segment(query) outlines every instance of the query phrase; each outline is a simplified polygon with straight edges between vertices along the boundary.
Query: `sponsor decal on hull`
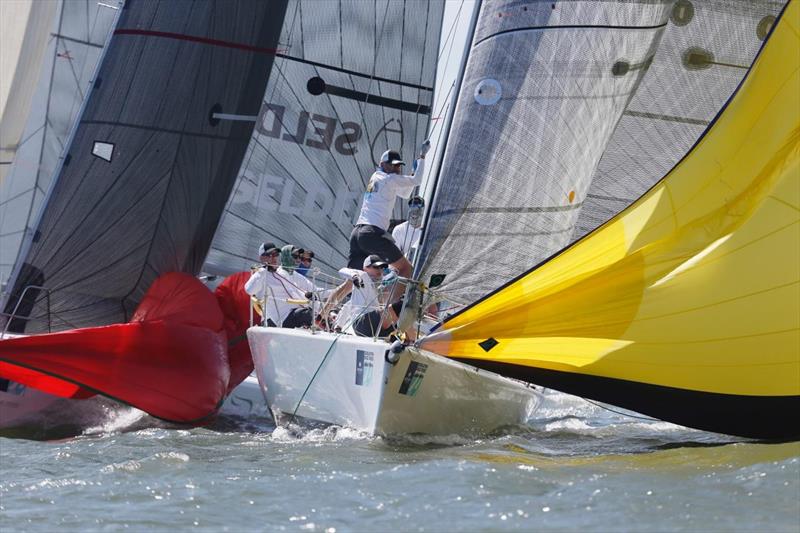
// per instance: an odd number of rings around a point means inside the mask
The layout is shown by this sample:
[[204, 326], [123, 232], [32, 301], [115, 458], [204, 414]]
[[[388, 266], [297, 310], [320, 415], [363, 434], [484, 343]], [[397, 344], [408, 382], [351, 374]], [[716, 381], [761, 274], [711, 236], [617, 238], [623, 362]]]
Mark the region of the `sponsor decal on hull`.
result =
[[355, 385], [366, 386], [370, 385], [372, 381], [374, 362], [374, 353], [369, 351], [361, 350], [356, 350], [356, 366]]
[[418, 391], [424, 378], [428, 365], [423, 363], [419, 363], [415, 361], [411, 361], [405, 375], [398, 392], [401, 394], [413, 397]]

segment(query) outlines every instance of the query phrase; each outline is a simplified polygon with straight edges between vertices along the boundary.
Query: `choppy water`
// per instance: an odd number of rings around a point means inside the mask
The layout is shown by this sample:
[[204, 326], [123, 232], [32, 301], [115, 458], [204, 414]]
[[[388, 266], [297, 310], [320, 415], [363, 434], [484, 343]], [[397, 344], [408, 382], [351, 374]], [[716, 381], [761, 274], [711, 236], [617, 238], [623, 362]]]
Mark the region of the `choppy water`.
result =
[[800, 531], [800, 443], [759, 444], [618, 415], [575, 398], [552, 393], [530, 427], [516, 428], [504, 435], [475, 441], [458, 438], [388, 440], [368, 437], [340, 427], [297, 433], [275, 428], [267, 421], [219, 420], [213, 427], [193, 429], [143, 428], [150, 420], [129, 409], [114, 410], [105, 421], [76, 437], [55, 441], [0, 439], [0, 531], [139, 530], [195, 529], [200, 530], [372, 531], [377, 530], [442, 531], [556, 530], [561, 531]]

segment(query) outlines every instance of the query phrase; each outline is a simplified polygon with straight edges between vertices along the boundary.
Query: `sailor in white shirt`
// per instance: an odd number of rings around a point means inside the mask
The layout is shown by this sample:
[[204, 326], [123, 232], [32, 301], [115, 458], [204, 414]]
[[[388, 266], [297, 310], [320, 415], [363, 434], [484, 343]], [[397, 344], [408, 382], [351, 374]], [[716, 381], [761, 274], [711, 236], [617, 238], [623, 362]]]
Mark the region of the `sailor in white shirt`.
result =
[[348, 333], [354, 333], [361, 336], [372, 336], [377, 333], [384, 337], [391, 332], [401, 309], [400, 303], [384, 308], [384, 303], [375, 285], [381, 279], [384, 269], [388, 265], [378, 256], [373, 254], [367, 257], [362, 264], [363, 270], [343, 268], [338, 271], [347, 279], [333, 293], [324, 305], [318, 321], [327, 316], [330, 311], [345, 297], [349, 294], [351, 299], [344, 304], [336, 318], [334, 327]]
[[290, 300], [305, 300], [305, 291], [297, 285], [278, 272], [278, 268], [280, 252], [273, 243], [264, 243], [260, 255], [262, 260], [266, 260], [264, 266], [252, 274], [250, 278], [245, 284], [244, 289], [249, 294], [263, 303], [266, 297], [265, 318], [269, 326], [283, 326], [286, 319], [293, 310], [301, 307], [296, 303], [290, 303]]
[[404, 164], [398, 152], [390, 150], [384, 152], [381, 158], [380, 167], [371, 177], [363, 199], [359, 217], [350, 237], [350, 248], [347, 266], [352, 269], [360, 269], [365, 258], [372, 254], [377, 254], [402, 276], [410, 277], [412, 269], [410, 262], [405, 257], [388, 232], [391, 216], [397, 197], [408, 198], [412, 194], [414, 187], [420, 185], [424, 172], [424, 159], [430, 145], [428, 140], [421, 147], [415, 173], [409, 176], [400, 173]]
[[422, 232], [421, 227], [423, 217], [424, 201], [422, 197], [418, 196], [413, 196], [408, 203], [409, 207], [408, 220], [396, 226], [392, 232], [392, 237], [406, 258], [413, 264]]

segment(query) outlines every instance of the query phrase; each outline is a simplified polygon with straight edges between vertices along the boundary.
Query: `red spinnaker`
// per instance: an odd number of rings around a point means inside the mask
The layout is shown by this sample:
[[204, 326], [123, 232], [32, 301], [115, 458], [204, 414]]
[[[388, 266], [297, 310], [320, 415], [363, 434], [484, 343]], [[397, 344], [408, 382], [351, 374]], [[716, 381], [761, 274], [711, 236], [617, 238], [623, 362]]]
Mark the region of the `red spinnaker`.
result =
[[83, 398], [92, 391], [117, 399], [165, 420], [183, 423], [198, 422], [215, 413], [227, 393], [230, 375], [224, 319], [216, 298], [206, 287], [191, 275], [180, 273], [167, 273], [156, 280], [140, 304], [130, 323], [10, 339], [0, 341], [0, 376], [64, 397]]
[[[230, 275], [217, 287], [215, 294], [224, 316], [224, 328], [228, 338], [228, 350], [230, 366], [230, 380], [228, 388], [228, 394], [247, 377], [254, 369], [252, 357], [246, 335], [246, 331], [250, 323], [251, 298], [244, 290], [244, 285], [251, 275], [248, 270]], [[260, 317], [255, 313], [253, 317], [256, 324], [260, 323]]]

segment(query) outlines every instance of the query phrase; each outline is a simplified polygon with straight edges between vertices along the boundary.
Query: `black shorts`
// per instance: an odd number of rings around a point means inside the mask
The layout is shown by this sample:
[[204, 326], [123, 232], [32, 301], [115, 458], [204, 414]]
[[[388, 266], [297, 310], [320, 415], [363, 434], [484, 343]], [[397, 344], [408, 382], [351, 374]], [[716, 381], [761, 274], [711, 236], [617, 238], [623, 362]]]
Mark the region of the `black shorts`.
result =
[[311, 308], [301, 308], [293, 308], [284, 320], [282, 326], [285, 328], [289, 328], [310, 327], [312, 322]]
[[370, 254], [375, 254], [385, 261], [391, 264], [401, 259], [403, 255], [391, 235], [386, 231], [376, 226], [363, 224], [354, 227], [350, 237], [350, 247], [348, 259], [348, 268], [362, 270], [364, 261]]
[[[353, 329], [357, 336], [373, 337], [380, 327], [382, 320], [382, 312], [377, 310], [373, 310], [358, 317], [353, 324]], [[390, 326], [380, 330], [377, 337], [386, 337], [394, 330], [394, 326]], [[395, 302], [391, 307], [399, 317], [402, 307], [402, 302]]]

